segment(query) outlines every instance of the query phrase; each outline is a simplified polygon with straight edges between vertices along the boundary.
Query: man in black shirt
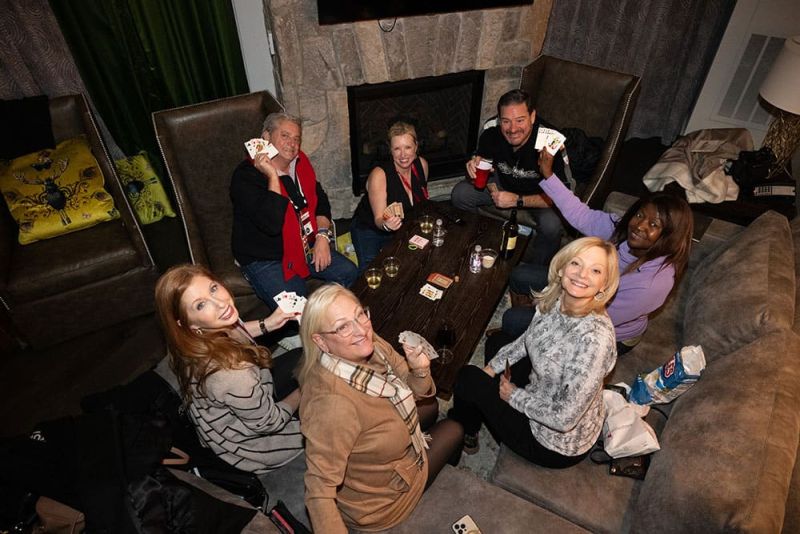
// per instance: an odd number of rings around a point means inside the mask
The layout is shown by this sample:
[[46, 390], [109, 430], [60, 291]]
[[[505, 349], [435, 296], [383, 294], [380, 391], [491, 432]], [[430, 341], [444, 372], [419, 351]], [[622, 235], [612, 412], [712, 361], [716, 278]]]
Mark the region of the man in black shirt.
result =
[[327, 195], [319, 182], [307, 157], [300, 149], [301, 137], [301, 123], [298, 117], [285, 113], [272, 113], [264, 121], [262, 137], [274, 145], [279, 153], [271, 159], [265, 153], [257, 154], [253, 160], [244, 160], [235, 170], [231, 180], [230, 193], [233, 206], [233, 222], [232, 243], [233, 255], [258, 296], [273, 310], [278, 306], [273, 298], [282, 291], [293, 291], [299, 295], [307, 295], [305, 280], [309, 276], [350, 286], [358, 276], [356, 266], [336, 251], [331, 230], [331, 208]]
[[[475, 212], [479, 206], [493, 205], [499, 208], [515, 208], [528, 211], [536, 223], [536, 235], [524, 254], [523, 261], [546, 266], [561, 246], [562, 222], [538, 184], [543, 179], [538, 166], [539, 153], [534, 147], [541, 123], [536, 120], [536, 112], [526, 91], [516, 89], [503, 94], [498, 103], [498, 125], [487, 129], [481, 134], [476, 155], [466, 163], [468, 179], [456, 184], [451, 195], [453, 206]], [[476, 190], [472, 183], [477, 165], [483, 159], [492, 160], [494, 172], [488, 181], [497, 185], [498, 191], [490, 192], [489, 187], [483, 190]], [[563, 177], [563, 163], [561, 158], [555, 158], [554, 173]]]

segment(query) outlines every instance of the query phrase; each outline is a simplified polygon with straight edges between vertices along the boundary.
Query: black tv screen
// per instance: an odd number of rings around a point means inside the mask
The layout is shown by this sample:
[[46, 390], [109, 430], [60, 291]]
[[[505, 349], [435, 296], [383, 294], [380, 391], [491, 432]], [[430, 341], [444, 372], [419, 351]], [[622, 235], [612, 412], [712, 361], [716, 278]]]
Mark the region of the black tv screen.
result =
[[319, 24], [333, 24], [365, 20], [395, 18], [430, 14], [493, 8], [531, 4], [533, 0], [401, 0], [377, 2], [373, 0], [317, 0], [319, 19]]

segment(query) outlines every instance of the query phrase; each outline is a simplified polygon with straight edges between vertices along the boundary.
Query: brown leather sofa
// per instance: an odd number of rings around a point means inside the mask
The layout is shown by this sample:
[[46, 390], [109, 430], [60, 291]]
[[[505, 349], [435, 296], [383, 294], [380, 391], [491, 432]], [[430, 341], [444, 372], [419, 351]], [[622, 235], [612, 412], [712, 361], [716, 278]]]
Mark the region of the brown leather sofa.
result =
[[[576, 194], [593, 208], [600, 208], [608, 195], [614, 164], [633, 114], [640, 90], [640, 78], [634, 75], [621, 73], [547, 56], [541, 55], [523, 69], [519, 86], [531, 95], [538, 116], [559, 128], [579, 128], [591, 137], [599, 137], [605, 140], [603, 151], [592, 176], [588, 181], [578, 184]], [[479, 210], [486, 215], [507, 218], [510, 211], [490, 207]], [[531, 219], [521, 214], [520, 223], [536, 226]]]
[[266, 313], [266, 308], [257, 297], [235, 263], [231, 249], [231, 234], [233, 214], [229, 191], [230, 179], [234, 169], [247, 155], [243, 142], [260, 134], [263, 121], [267, 114], [284, 109], [269, 92], [261, 91], [153, 113], [153, 122], [159, 145], [176, 198], [188, 243], [191, 262], [209, 267], [233, 294], [240, 312], [245, 317], [251, 316], [256, 309]]
[[81, 134], [85, 134], [104, 176], [105, 186], [120, 214], [120, 218], [83, 230], [22, 246], [18, 242], [16, 225], [5, 207], [0, 209], [0, 305], [8, 315], [15, 333], [23, 342], [39, 348], [147, 313], [153, 309], [153, 290], [157, 274], [155, 266], [134, 214], [122, 188], [91, 111], [84, 95], [70, 95], [50, 99], [49, 104], [54, 139], [56, 143]]

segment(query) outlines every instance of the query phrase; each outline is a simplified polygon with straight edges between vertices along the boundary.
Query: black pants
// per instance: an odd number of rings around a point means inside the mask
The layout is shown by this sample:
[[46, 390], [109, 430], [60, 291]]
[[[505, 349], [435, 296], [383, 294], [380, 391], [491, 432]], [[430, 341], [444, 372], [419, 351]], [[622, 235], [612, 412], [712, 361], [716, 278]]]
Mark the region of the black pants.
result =
[[270, 370], [273, 377], [273, 397], [277, 402], [283, 399], [300, 386], [293, 374], [295, 369], [298, 365], [302, 354], [302, 348], [295, 348], [277, 357], [273, 358], [272, 366]]
[[[503, 443], [516, 453], [531, 462], [549, 468], [563, 468], [572, 466], [582, 461], [588, 452], [578, 456], [565, 456], [549, 449], [539, 443], [533, 436], [528, 417], [513, 408], [499, 396], [499, 377], [492, 378], [479, 367], [468, 365], [461, 369], [454, 390], [454, 405], [447, 416], [463, 424], [465, 434], [477, 435], [482, 423], [486, 424], [487, 428], [498, 443]], [[531, 363], [527, 357], [511, 367], [511, 382], [522, 388], [529, 382]]]

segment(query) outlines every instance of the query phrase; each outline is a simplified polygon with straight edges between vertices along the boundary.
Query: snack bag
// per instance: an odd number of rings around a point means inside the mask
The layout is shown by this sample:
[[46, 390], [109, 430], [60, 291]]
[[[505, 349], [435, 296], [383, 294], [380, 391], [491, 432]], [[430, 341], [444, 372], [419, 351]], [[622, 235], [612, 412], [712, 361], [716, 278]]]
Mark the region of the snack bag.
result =
[[661, 366], [646, 374], [642, 374], [637, 377], [629, 396], [630, 401], [641, 405], [669, 403], [691, 387], [699, 378], [706, 365], [704, 354], [701, 346], [686, 346], [676, 353], [671, 359]]

